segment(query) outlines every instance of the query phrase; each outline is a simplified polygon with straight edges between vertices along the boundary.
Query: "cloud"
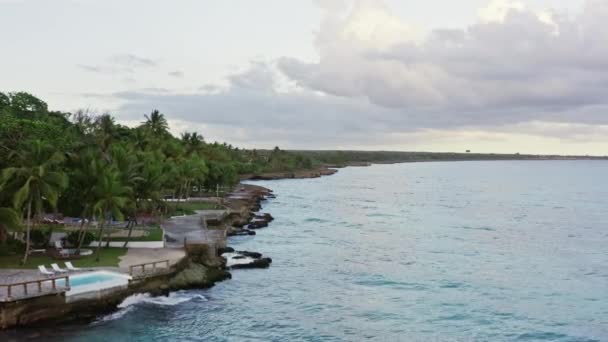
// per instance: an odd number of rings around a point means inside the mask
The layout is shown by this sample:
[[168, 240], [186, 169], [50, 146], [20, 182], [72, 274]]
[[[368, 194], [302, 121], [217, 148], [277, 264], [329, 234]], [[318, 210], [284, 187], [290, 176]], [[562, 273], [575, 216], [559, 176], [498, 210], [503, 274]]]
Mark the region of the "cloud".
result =
[[[608, 33], [604, 25], [608, 18], [608, 1], [589, 1], [578, 15], [570, 15], [554, 12], [536, 12], [515, 1], [496, 1], [480, 13], [481, 20], [464, 29], [438, 28], [426, 34], [403, 22], [377, 1], [323, 1], [324, 18], [315, 40], [319, 58], [315, 61], [307, 61], [291, 56], [284, 56], [268, 62], [254, 61], [244, 71], [227, 76], [227, 86], [205, 85], [193, 93], [159, 92], [140, 90], [121, 92], [112, 95], [124, 103], [118, 110], [124, 118], [133, 120], [154, 106], [165, 112], [176, 122], [187, 123], [218, 132], [238, 131], [235, 141], [286, 145], [291, 147], [312, 148], [317, 147], [392, 146], [422, 138], [449, 142], [448, 134], [461, 142], [467, 139], [489, 142], [494, 134], [500, 136], [502, 141], [509, 141], [508, 136], [524, 136], [580, 142], [587, 135], [600, 142], [608, 127], [608, 97], [604, 95], [608, 82]], [[229, 133], [225, 138], [234, 141]]]
[[478, 15], [483, 21], [488, 22], [504, 22], [507, 17], [511, 11], [524, 11], [526, 7], [524, 3], [520, 1], [510, 0], [492, 0], [487, 7], [482, 8], [478, 10]]
[[[407, 34], [399, 40], [387, 33], [396, 25], [389, 20], [390, 13], [381, 14], [385, 10], [366, 1], [363, 5], [355, 6], [352, 14], [343, 18], [340, 23], [321, 27], [318, 36], [319, 62], [311, 63], [288, 57], [279, 58], [278, 67], [288, 77], [302, 87], [341, 97], [365, 99], [379, 106], [401, 110], [403, 121], [425, 125], [419, 128], [438, 127], [455, 124], [468, 125], [491, 125], [522, 122], [536, 120], [566, 122], [607, 123], [608, 117], [604, 111], [608, 101], [604, 90], [608, 80], [608, 33], [602, 24], [608, 19], [608, 2], [589, 1], [583, 13], [571, 19], [566, 16], [557, 16], [553, 20], [560, 34], [555, 34], [554, 27], [517, 1], [496, 1], [485, 14], [489, 18], [495, 15], [501, 20], [479, 22], [465, 29], [437, 29], [422, 40], [413, 40]], [[357, 24], [362, 16], [371, 19], [365, 25]], [[354, 31], [350, 27], [370, 27], [374, 29]], [[422, 114], [430, 120], [418, 120]], [[384, 40], [374, 36], [379, 32]]]
[[110, 62], [114, 64], [121, 65], [127, 67], [135, 68], [142, 67], [152, 67], [157, 65], [157, 62], [151, 59], [137, 56], [132, 54], [122, 54], [120, 55], [116, 55], [110, 58]]
[[167, 75], [177, 78], [182, 78], [184, 77], [184, 73], [181, 71], [172, 71], [167, 73], [169, 74]]
[[241, 88], [253, 90], [272, 90], [276, 82], [276, 76], [269, 65], [263, 62], [252, 62], [248, 69], [240, 73], [236, 73], [227, 77], [230, 85], [237, 88]]
[[82, 64], [77, 66], [83, 69], [90, 72], [109, 74], [132, 73], [141, 68], [150, 68], [158, 65], [156, 61], [148, 58], [141, 57], [131, 54], [118, 54], [120, 55], [115, 55], [108, 58], [106, 63], [98, 65], [88, 65]]

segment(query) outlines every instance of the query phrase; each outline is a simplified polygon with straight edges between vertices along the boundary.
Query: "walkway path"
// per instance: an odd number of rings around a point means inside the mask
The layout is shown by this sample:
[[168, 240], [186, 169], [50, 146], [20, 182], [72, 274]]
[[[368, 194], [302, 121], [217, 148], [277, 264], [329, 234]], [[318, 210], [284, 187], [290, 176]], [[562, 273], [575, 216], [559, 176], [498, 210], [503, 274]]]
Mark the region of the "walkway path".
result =
[[129, 266], [134, 265], [158, 261], [165, 260], [170, 260], [170, 266], [178, 262], [187, 255], [186, 254], [183, 248], [162, 248], [156, 249], [130, 248], [124, 256], [120, 257], [119, 267], [123, 271], [128, 272]]
[[181, 216], [174, 217], [166, 221], [162, 226], [165, 230], [165, 235], [171, 238], [166, 243], [166, 248], [178, 248], [184, 246], [184, 238], [190, 243], [210, 244], [223, 243], [225, 240], [224, 230], [218, 229], [207, 229], [203, 227], [202, 220], [203, 217], [210, 218], [218, 217], [226, 212], [225, 210], [198, 210], [195, 215]]

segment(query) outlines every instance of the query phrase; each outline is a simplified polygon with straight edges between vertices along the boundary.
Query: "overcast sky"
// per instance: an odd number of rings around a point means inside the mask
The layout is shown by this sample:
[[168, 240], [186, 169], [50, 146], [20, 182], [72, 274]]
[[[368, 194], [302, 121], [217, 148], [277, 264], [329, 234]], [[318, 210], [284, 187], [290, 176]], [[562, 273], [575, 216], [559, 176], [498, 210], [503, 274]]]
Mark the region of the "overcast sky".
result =
[[608, 1], [604, 0], [360, 0], [178, 0], [0, 0], [0, 91], [27, 91], [47, 101], [52, 109], [68, 111], [84, 108], [114, 114], [120, 122], [131, 125], [139, 123], [145, 114], [156, 108], [168, 116], [173, 133], [196, 130], [210, 140], [226, 141], [242, 147], [316, 149], [363, 149], [543, 153], [608, 155]]

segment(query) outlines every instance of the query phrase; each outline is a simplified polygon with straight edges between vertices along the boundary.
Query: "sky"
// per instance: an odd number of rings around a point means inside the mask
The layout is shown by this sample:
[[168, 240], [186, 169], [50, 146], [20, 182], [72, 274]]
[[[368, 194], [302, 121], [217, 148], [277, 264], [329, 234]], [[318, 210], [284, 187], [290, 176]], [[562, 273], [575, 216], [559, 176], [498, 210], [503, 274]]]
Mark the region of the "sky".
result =
[[27, 91], [45, 100], [53, 110], [72, 111], [80, 109], [113, 114], [121, 124], [136, 125], [154, 108], [167, 115], [173, 134], [196, 130], [210, 141], [225, 141], [245, 148], [338, 149], [475, 152], [608, 155], [608, 0], [255, 0], [52, 0], [0, 0], [0, 32], [4, 32], [0, 52], [0, 92]]

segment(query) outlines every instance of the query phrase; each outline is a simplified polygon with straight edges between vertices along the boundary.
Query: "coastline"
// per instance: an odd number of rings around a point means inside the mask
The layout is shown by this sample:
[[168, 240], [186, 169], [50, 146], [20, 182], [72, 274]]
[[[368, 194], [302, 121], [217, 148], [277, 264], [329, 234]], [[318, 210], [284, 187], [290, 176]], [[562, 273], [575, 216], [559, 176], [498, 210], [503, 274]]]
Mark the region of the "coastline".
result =
[[308, 170], [304, 170], [285, 172], [275, 172], [255, 174], [249, 174], [241, 175], [240, 178], [241, 181], [246, 180], [269, 180], [292, 179], [319, 178], [319, 177], [328, 176], [335, 174], [338, 170], [334, 169], [337, 167], [329, 166]]
[[[271, 213], [261, 213], [263, 202], [275, 196], [272, 190], [258, 185], [239, 183], [232, 192], [221, 199], [222, 204], [228, 209], [227, 214], [220, 217], [204, 217], [204, 229], [220, 232], [224, 240], [212, 245], [193, 242], [184, 247], [186, 255], [181, 261], [171, 267], [170, 271], [136, 280], [130, 284], [128, 289], [117, 291], [98, 299], [66, 303], [64, 295], [54, 294], [16, 301], [10, 303], [0, 302], [0, 330], [28, 326], [37, 323], [46, 324], [50, 323], [91, 322], [103, 315], [116, 311], [118, 305], [126, 298], [134, 294], [148, 293], [154, 296], [167, 295], [171, 292], [188, 289], [207, 288], [214, 286], [218, 282], [231, 278], [230, 270], [242, 268], [268, 268], [273, 260], [258, 252], [244, 251], [236, 251], [228, 246], [228, 237], [240, 235], [256, 235], [259, 229], [267, 227], [273, 219]], [[354, 163], [345, 166], [327, 165], [322, 168], [292, 172], [245, 175], [241, 180], [271, 180], [317, 178], [336, 174], [342, 167], [366, 167], [375, 164], [392, 164], [413, 162], [414, 161], [387, 163]], [[237, 257], [253, 256], [251, 265], [228, 265], [222, 254], [235, 253]], [[431, 162], [440, 160], [422, 160], [417, 162]]]
[[[269, 213], [261, 214], [262, 202], [274, 197], [272, 190], [256, 185], [239, 183], [232, 192], [220, 200], [227, 210], [224, 215], [209, 217], [199, 214], [191, 215], [196, 221], [200, 219], [200, 229], [206, 232], [215, 232], [218, 239], [211, 241], [196, 241], [184, 239], [184, 248], [186, 256], [158, 274], [145, 274], [134, 278], [129, 282], [128, 287], [105, 292], [99, 291], [97, 297], [72, 301], [66, 300], [66, 291], [43, 294], [12, 300], [0, 301], [0, 332], [12, 330], [17, 333], [19, 328], [31, 329], [33, 325], [44, 328], [55, 324], [78, 323], [90, 323], [102, 316], [115, 312], [123, 301], [132, 295], [148, 293], [152, 296], [167, 296], [172, 292], [181, 290], [210, 288], [218, 282], [231, 278], [230, 270], [244, 268], [268, 268], [273, 260], [257, 252], [237, 251], [227, 246], [229, 236], [240, 235], [255, 235], [256, 230], [267, 227], [274, 218]], [[222, 255], [227, 253], [234, 254], [238, 257], [247, 257], [250, 262], [230, 265]], [[305, 175], [313, 177], [314, 173], [298, 173], [299, 178]]]

